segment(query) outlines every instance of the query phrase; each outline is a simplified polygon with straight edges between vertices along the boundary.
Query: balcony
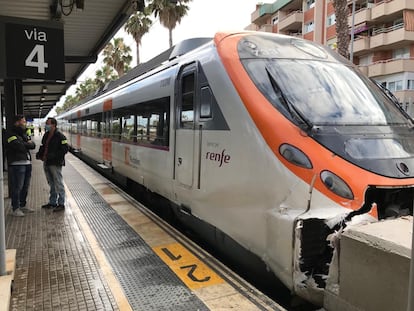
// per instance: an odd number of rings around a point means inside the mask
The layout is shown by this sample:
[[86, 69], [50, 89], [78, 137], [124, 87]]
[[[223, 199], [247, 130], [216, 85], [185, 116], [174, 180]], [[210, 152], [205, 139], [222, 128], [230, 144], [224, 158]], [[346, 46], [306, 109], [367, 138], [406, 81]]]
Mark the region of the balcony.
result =
[[398, 44], [405, 43], [409, 41], [414, 41], [414, 32], [410, 31], [406, 31], [403, 23], [387, 28], [375, 29], [372, 34], [370, 41], [370, 49], [387, 48], [392, 48], [392, 45]]
[[273, 25], [271, 24], [264, 24], [260, 26], [258, 30], [259, 31], [265, 32], [269, 32], [272, 33], [273, 31]]
[[354, 56], [358, 56], [359, 53], [366, 51], [370, 49], [370, 38], [365, 36], [357, 36], [353, 44], [353, 50]]
[[382, 61], [377, 62], [372, 64], [368, 66], [368, 76], [373, 77], [392, 74], [399, 73], [407, 71], [414, 71], [414, 58], [410, 58], [408, 59], [393, 59]]
[[258, 26], [257, 25], [252, 23], [253, 24], [251, 24], [244, 28], [244, 30], [252, 31], [256, 31], [258, 30]]
[[[369, 8], [364, 8], [360, 10], [355, 12], [355, 18], [354, 25], [362, 24], [370, 21], [371, 19], [371, 9]], [[348, 16], [348, 25], [352, 25], [352, 14]]]
[[372, 20], [380, 19], [385, 17], [396, 13], [401, 12], [401, 14], [404, 9], [413, 10], [414, 10], [414, 1], [412, 0], [385, 0], [382, 2], [375, 5], [371, 10], [371, 16]]
[[279, 31], [289, 30], [294, 29], [302, 29], [303, 17], [303, 12], [301, 11], [294, 11], [287, 15], [284, 19], [279, 21], [278, 26]]
[[360, 66], [358, 67], [361, 72], [366, 76], [368, 75], [368, 66], [364, 65], [365, 66]]
[[251, 15], [251, 22], [259, 25], [265, 23], [268, 17], [269, 18], [273, 12], [272, 8], [272, 4], [266, 3], [264, 4], [258, 5], [258, 7]]

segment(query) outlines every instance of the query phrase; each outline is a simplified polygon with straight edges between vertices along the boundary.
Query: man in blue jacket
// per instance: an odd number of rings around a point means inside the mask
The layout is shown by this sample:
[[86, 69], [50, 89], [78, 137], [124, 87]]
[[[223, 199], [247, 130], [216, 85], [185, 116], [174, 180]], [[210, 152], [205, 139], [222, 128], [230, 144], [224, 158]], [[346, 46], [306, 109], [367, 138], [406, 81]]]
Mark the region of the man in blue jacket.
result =
[[23, 217], [26, 213], [33, 212], [33, 209], [26, 207], [26, 200], [30, 183], [32, 170], [30, 150], [35, 148], [35, 143], [31, 141], [30, 137], [26, 135], [26, 121], [24, 115], [16, 115], [13, 119], [13, 126], [7, 130], [5, 139], [6, 145], [6, 154], [9, 168], [8, 175], [10, 179], [11, 190], [10, 188], [12, 207], [12, 215], [19, 217]]
[[42, 139], [42, 145], [36, 155], [36, 158], [42, 160], [45, 174], [50, 188], [49, 202], [41, 207], [44, 208], [52, 208], [54, 212], [65, 210], [65, 191], [63, 183], [62, 168], [65, 164], [65, 155], [69, 149], [66, 138], [57, 128], [57, 120], [54, 118], [48, 118], [46, 122], [45, 129], [46, 131]]

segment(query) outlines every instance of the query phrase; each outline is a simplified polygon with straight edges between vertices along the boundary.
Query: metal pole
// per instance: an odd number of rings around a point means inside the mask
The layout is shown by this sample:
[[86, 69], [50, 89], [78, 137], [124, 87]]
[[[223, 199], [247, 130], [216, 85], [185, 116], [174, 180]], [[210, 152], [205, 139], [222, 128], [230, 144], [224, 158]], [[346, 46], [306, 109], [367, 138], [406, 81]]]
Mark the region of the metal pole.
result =
[[352, 17], [351, 34], [351, 38], [350, 55], [350, 61], [353, 62], [353, 51], [354, 37], [355, 19], [355, 0], [353, 0], [352, 5]]
[[414, 297], [413, 293], [414, 287], [414, 266], [413, 262], [414, 254], [414, 220], [413, 218], [413, 223], [412, 242], [412, 248], [411, 252], [410, 269], [409, 279], [408, 296], [408, 300], [407, 311], [414, 311]]
[[3, 276], [7, 274], [6, 267], [6, 257], [5, 234], [5, 227], [4, 196], [3, 181], [4, 183], [3, 166], [3, 146], [2, 142], [3, 140], [2, 135], [3, 135], [2, 131], [3, 127], [2, 107], [1, 98], [1, 92], [0, 94], [0, 276]]

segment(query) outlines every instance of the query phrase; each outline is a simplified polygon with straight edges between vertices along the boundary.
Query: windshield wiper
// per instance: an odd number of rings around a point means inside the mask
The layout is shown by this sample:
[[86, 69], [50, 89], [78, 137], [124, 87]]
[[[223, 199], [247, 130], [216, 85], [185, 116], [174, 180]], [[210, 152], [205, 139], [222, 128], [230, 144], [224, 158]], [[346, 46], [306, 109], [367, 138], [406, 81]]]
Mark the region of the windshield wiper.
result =
[[267, 73], [268, 77], [275, 92], [279, 98], [284, 107], [285, 107], [293, 119], [294, 119], [300, 124], [298, 125], [304, 124], [306, 125], [306, 129], [310, 131], [313, 127], [313, 124], [296, 108], [284, 94], [272, 74], [266, 66], [265, 69]]
[[411, 122], [412, 128], [414, 127], [414, 119], [403, 109], [398, 100], [395, 96], [390, 90], [380, 83], [375, 80], [371, 78], [371, 81], [375, 83], [378, 88], [380, 88], [385, 94], [393, 103], [407, 119]]

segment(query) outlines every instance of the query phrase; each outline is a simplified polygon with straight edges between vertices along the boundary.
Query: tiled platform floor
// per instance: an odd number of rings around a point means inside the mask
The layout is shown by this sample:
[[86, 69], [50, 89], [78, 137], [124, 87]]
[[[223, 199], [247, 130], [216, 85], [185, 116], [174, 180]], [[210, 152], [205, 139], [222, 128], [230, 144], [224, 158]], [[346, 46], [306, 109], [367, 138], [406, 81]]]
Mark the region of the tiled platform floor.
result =
[[17, 249], [15, 278], [10, 306], [10, 310], [119, 310], [89, 245], [83, 235], [74, 216], [69, 208], [64, 212], [54, 213], [50, 210], [41, 209], [41, 205], [47, 203], [49, 188], [44, 175], [41, 161], [33, 160], [33, 171], [27, 206], [35, 209], [34, 213], [28, 214], [24, 217], [15, 217], [10, 214], [10, 198], [5, 198], [6, 248], [11, 249]]

